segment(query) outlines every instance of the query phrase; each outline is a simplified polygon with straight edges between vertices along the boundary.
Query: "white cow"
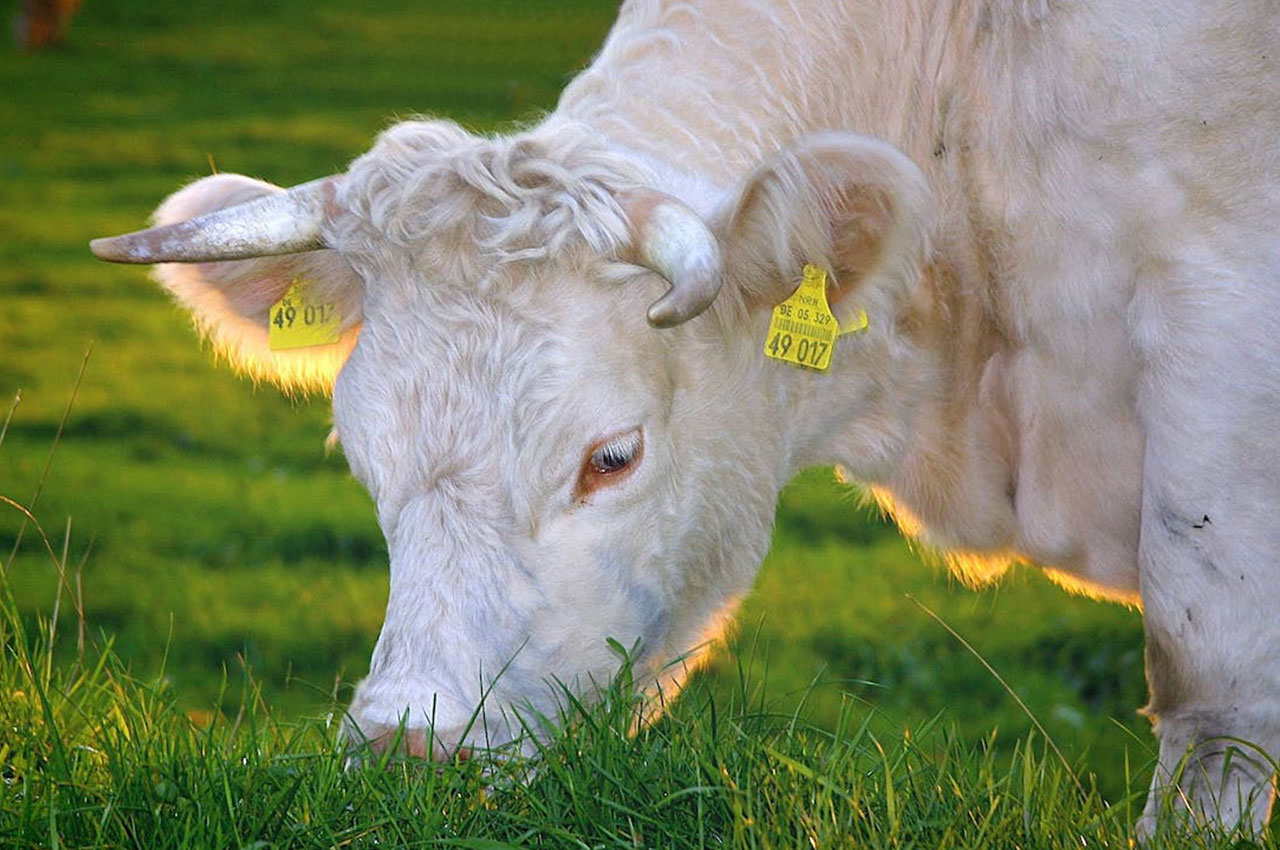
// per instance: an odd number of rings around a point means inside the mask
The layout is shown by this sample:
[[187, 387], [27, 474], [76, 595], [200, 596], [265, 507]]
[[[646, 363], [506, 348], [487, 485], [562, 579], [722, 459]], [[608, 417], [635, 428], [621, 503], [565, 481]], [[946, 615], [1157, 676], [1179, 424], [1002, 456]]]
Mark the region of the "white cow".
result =
[[[708, 0], [698, 3], [631, 0], [596, 60], [539, 125], [513, 135], [480, 139], [443, 120], [395, 125], [344, 173], [287, 191], [229, 174], [187, 186], [158, 209], [160, 229], [94, 243], [104, 259], [148, 263], [235, 365], [290, 387], [332, 387], [336, 426], [353, 471], [374, 496], [391, 557], [390, 603], [370, 669], [350, 708], [361, 733], [378, 739], [407, 715], [412, 751], [425, 752], [429, 723], [439, 752], [515, 736], [514, 712], [554, 712], [558, 682], [584, 690], [617, 668], [606, 638], [639, 645], [644, 686], [672, 694], [687, 667], [665, 665], [717, 635], [766, 554], [778, 490], [802, 466], [836, 463], [971, 580], [995, 576], [1014, 558], [1040, 563], [1067, 586], [1144, 606], [1151, 705], [1161, 755], [1142, 829], [1153, 829], [1165, 785], [1182, 783], [1171, 805], [1224, 824], [1265, 825], [1280, 742], [1280, 212], [1280, 8], [1274, 0], [845, 0]], [[865, 311], [868, 329], [839, 338], [829, 371], [804, 370], [762, 354], [772, 310], [794, 290], [807, 263], [829, 271], [828, 299], [843, 324]], [[271, 308], [297, 277], [313, 280], [311, 299], [341, 313], [333, 344], [279, 352], [267, 346]]]

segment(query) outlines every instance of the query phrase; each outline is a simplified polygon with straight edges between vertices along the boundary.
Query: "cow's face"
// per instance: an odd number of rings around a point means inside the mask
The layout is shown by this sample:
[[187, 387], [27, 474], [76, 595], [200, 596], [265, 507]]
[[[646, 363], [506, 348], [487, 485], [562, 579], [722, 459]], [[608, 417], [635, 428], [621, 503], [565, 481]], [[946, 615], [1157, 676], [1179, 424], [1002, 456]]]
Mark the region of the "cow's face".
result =
[[[778, 427], [739, 401], [751, 391], [736, 387], [731, 362], [681, 330], [662, 332], [647, 326], [643, 298], [619, 296], [618, 286], [632, 286], [650, 300], [664, 289], [661, 281], [604, 281], [552, 261], [545, 269], [522, 268], [518, 299], [414, 279], [389, 312], [370, 295], [361, 337], [335, 384], [334, 420], [352, 470], [374, 497], [390, 554], [391, 580], [387, 615], [368, 677], [358, 689], [350, 714], [367, 738], [382, 735], [407, 714], [410, 729], [432, 725], [441, 748], [457, 747], [469, 725], [468, 746], [505, 741], [517, 731], [515, 711], [536, 728], [538, 716], [554, 717], [565, 687], [581, 694], [609, 681], [622, 661], [612, 645], [636, 651], [637, 678], [672, 695], [687, 665], [664, 666], [715, 636], [723, 611], [745, 588], [764, 553], [782, 469]], [[674, 337], [715, 362], [691, 368]]]
[[[424, 728], [434, 729], [435, 752], [503, 743], [557, 713], [566, 690], [587, 697], [617, 672], [621, 648], [634, 652], [635, 681], [652, 695], [673, 696], [693, 658], [719, 630], [765, 554], [777, 491], [798, 464], [812, 457], [835, 418], [794, 414], [824, 385], [760, 355], [769, 310], [791, 292], [806, 261], [831, 269], [836, 312], [865, 309], [885, 334], [923, 256], [925, 188], [915, 167], [887, 146], [858, 136], [810, 137], [768, 160], [741, 184], [694, 199], [705, 215], [647, 187], [658, 180], [579, 126], [555, 125], [512, 139], [480, 140], [442, 122], [395, 127], [344, 175], [286, 193], [245, 178], [222, 176], [199, 181], [168, 200], [157, 216], [163, 224], [228, 207], [210, 219], [97, 248], [116, 259], [177, 259], [158, 274], [236, 364], [289, 385], [333, 386], [335, 426], [352, 468], [375, 500], [391, 561], [389, 608], [368, 675], [351, 706], [352, 734], [377, 740], [406, 723], [410, 751], [427, 754]], [[315, 299], [334, 303], [343, 317], [338, 343], [322, 348], [269, 351], [269, 308], [298, 276], [314, 280]], [[229, 262], [208, 262], [322, 245], [332, 250]]]

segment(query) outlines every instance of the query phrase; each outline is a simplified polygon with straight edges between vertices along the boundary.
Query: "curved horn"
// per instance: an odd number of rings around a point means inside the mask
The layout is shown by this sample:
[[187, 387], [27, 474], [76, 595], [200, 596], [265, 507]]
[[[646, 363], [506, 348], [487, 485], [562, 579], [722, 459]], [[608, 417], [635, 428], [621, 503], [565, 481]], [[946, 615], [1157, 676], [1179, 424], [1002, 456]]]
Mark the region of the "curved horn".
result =
[[213, 262], [309, 251], [326, 247], [320, 235], [327, 207], [332, 201], [335, 178], [326, 177], [240, 204], [214, 211], [189, 220], [119, 236], [92, 240], [89, 247], [97, 258], [113, 262], [140, 264], [171, 262]]
[[647, 319], [656, 328], [670, 328], [685, 322], [703, 312], [715, 299], [721, 286], [723, 269], [718, 240], [700, 216], [681, 201], [660, 192], [649, 190], [627, 193], [618, 198], [631, 227], [635, 261], [665, 277], [672, 287], [648, 308]]

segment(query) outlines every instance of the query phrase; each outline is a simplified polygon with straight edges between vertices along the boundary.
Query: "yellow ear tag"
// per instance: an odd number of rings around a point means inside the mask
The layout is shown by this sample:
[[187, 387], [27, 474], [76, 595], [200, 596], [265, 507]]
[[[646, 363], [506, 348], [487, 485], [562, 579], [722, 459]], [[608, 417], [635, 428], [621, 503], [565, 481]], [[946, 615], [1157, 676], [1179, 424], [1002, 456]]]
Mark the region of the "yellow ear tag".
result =
[[818, 371], [824, 372], [829, 368], [836, 340], [840, 334], [866, 329], [868, 322], [865, 312], [860, 310], [856, 321], [842, 331], [828, 304], [826, 293], [827, 270], [811, 264], [805, 264], [801, 284], [792, 295], [774, 308], [764, 347], [766, 356]]
[[294, 279], [282, 298], [271, 307], [269, 313], [269, 348], [274, 351], [332, 344], [337, 342], [340, 334], [341, 316], [336, 304], [331, 301], [320, 301], [311, 280], [299, 277]]

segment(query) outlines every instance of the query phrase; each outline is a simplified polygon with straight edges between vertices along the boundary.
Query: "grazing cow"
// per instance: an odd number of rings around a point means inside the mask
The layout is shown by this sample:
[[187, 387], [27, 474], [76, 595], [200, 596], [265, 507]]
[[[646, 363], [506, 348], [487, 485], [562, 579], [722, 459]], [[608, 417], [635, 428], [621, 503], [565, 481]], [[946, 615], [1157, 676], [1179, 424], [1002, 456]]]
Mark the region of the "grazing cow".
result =
[[[895, 0], [709, 0], [698, 4], [632, 0], [597, 57], [538, 126], [507, 136], [480, 139], [443, 120], [396, 124], [344, 173], [286, 190], [235, 175], [205, 177], [161, 205], [155, 230], [94, 242], [103, 259], [158, 264], [157, 276], [236, 366], [289, 387], [332, 388], [336, 428], [354, 473], [372, 493], [391, 556], [387, 621], [350, 711], [362, 734], [378, 739], [407, 715], [411, 750], [441, 752], [516, 735], [515, 713], [554, 713], [559, 683], [582, 691], [617, 667], [606, 638], [640, 646], [638, 679], [651, 692], [677, 689], [688, 665], [667, 664], [718, 634], [766, 554], [778, 490], [802, 466], [835, 463], [969, 579], [994, 577], [1014, 558], [1039, 563], [1070, 587], [1143, 605], [1159, 765], [1142, 828], [1152, 830], [1167, 785], [1180, 783], [1172, 805], [1196, 817], [1258, 829], [1267, 822], [1280, 737], [1280, 350], [1280, 9], [1273, 0]], [[809, 369], [776, 358], [804, 338]], [[792, 295], [808, 265], [809, 317]], [[271, 344], [287, 318], [307, 327], [288, 339]]]

